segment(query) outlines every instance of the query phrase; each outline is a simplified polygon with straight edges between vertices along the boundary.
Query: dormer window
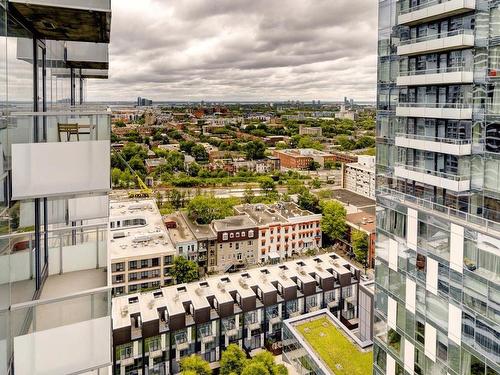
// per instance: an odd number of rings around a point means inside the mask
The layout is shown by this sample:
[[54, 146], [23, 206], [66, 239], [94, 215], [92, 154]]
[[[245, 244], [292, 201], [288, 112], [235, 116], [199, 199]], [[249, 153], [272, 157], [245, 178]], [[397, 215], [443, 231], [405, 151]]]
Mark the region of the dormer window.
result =
[[241, 232], [241, 237], [246, 237], [246, 233], [245, 232]]
[[230, 233], [229, 237], [232, 238], [234, 238], [234, 233]]
[[248, 233], [248, 235], [249, 237], [253, 237], [254, 235], [254, 231], [253, 230], [249, 230]]
[[223, 233], [222, 238], [224, 240], [228, 240], [228, 233]]
[[240, 237], [240, 233], [238, 231], [236, 234], [236, 238], [239, 238]]

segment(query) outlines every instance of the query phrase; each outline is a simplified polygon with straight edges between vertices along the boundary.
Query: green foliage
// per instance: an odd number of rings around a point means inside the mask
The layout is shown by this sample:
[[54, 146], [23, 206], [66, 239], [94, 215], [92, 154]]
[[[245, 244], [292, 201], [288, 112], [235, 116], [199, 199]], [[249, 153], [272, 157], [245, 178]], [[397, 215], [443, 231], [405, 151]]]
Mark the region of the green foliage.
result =
[[256, 141], [252, 141], [248, 142], [245, 146], [245, 150], [246, 158], [249, 160], [257, 160], [262, 159], [266, 156], [265, 155], [266, 146], [262, 141], [258, 140]]
[[176, 280], [176, 283], [188, 283], [193, 281], [198, 280], [199, 275], [198, 274], [198, 267], [196, 263], [185, 258], [181, 256], [178, 256], [174, 258], [173, 266], [171, 269], [171, 273], [172, 277]]
[[327, 235], [332, 239], [339, 239], [343, 238], [345, 234], [347, 229], [346, 218], [346, 211], [342, 204], [337, 201], [333, 200], [328, 200], [321, 203], [322, 214], [321, 227], [323, 233]]
[[199, 375], [211, 375], [212, 371], [208, 362], [204, 360], [199, 356], [193, 354], [190, 356], [182, 359], [180, 365], [181, 370], [181, 374], [186, 375], [194, 374]]
[[196, 159], [194, 160], [201, 161], [208, 160], [208, 154], [203, 146], [199, 144], [197, 144], [191, 148], [191, 152], [189, 153]]
[[119, 128], [125, 127], [127, 125], [123, 122], [124, 121], [120, 119], [118, 120], [114, 123], [114, 127], [115, 126]]
[[298, 204], [302, 209], [310, 211], [314, 213], [319, 213], [320, 211], [319, 203], [319, 199], [313, 194], [308, 190], [307, 189], [302, 191], [301, 192], [298, 197]]
[[350, 137], [343, 135], [339, 136], [338, 136], [336, 141], [340, 146], [342, 150], [346, 151], [351, 150], [355, 148], [355, 143]]
[[351, 234], [351, 243], [354, 254], [357, 261], [364, 265], [367, 261], [369, 243], [368, 245], [368, 238], [367, 234], [359, 230], [353, 230]]
[[309, 169], [311, 171], [315, 171], [321, 168], [321, 167], [320, 163], [319, 163], [315, 161], [311, 161], [309, 164], [308, 170]]
[[356, 149], [361, 149], [375, 147], [375, 138], [371, 136], [367, 136], [365, 135], [361, 137], [356, 141], [355, 146]]
[[234, 344], [230, 344], [222, 353], [220, 361], [220, 369], [219, 374], [222, 375], [241, 374], [247, 362], [246, 354], [238, 345]]
[[190, 219], [200, 224], [208, 224], [217, 219], [221, 219], [233, 215], [233, 206], [239, 202], [237, 198], [224, 199], [216, 198], [212, 195], [198, 195], [190, 201], [187, 207], [188, 215]]
[[318, 150], [323, 150], [323, 145], [321, 142], [314, 140], [309, 136], [294, 135], [291, 139], [291, 145], [297, 148], [310, 148]]
[[243, 370], [240, 375], [269, 375], [271, 374], [266, 367], [265, 364], [259, 362], [255, 362], [251, 361]]
[[264, 192], [267, 195], [272, 193], [275, 192], [276, 186], [275, 182], [274, 181], [271, 177], [265, 176], [266, 177], [262, 177], [259, 179], [259, 183], [260, 187]]

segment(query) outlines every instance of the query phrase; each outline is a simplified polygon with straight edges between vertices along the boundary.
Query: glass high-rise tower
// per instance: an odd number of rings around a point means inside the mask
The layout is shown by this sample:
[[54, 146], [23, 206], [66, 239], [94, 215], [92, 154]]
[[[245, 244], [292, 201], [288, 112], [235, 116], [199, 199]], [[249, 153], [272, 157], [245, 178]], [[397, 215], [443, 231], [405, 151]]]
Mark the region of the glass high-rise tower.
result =
[[111, 360], [111, 294], [107, 261], [108, 195], [110, 188], [110, 137], [111, 117], [106, 108], [94, 108], [86, 104], [87, 78], [107, 78], [111, 19], [111, 0], [0, 0], [0, 374], [17, 375], [68, 374], [107, 374]]
[[374, 374], [475, 374], [500, 374], [500, 2], [484, 0], [381, 0], [379, 4], [377, 154], [377, 203], [376, 304], [374, 330]]

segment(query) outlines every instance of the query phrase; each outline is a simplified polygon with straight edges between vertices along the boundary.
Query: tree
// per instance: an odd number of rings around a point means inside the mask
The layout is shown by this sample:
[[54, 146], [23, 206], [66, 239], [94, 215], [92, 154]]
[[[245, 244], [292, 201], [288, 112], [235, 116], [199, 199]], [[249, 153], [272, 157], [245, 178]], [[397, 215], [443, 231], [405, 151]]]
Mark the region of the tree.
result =
[[250, 361], [250, 363], [246, 366], [245, 367], [241, 373], [241, 375], [272, 375], [266, 367], [264, 363], [259, 362], [255, 361]]
[[112, 182], [113, 186], [118, 186], [120, 183], [120, 181], [122, 173], [120, 169], [118, 168], [113, 168], [112, 171], [111, 176], [112, 174]]
[[252, 203], [254, 199], [255, 196], [253, 190], [249, 187], [245, 189], [244, 195], [244, 199], [245, 203]]
[[171, 272], [172, 277], [176, 280], [176, 283], [188, 283], [193, 281], [198, 280], [198, 267], [196, 263], [185, 258], [181, 256], [177, 256], [174, 260], [173, 265]]
[[199, 144], [195, 144], [191, 149], [190, 155], [194, 157], [196, 161], [201, 161], [208, 160], [208, 154], [203, 146]]
[[213, 196], [198, 195], [191, 200], [187, 207], [188, 215], [192, 221], [193, 220], [200, 224], [208, 224], [217, 219], [221, 219], [232, 215], [234, 212], [232, 208], [234, 201], [223, 199], [218, 199]]
[[251, 364], [257, 363], [258, 364], [262, 364], [269, 374], [274, 375], [284, 375], [288, 374], [288, 371], [284, 365], [279, 365], [275, 363], [275, 359], [271, 352], [267, 351], [263, 351], [254, 356], [251, 361]]
[[222, 353], [220, 361], [220, 369], [219, 374], [224, 375], [241, 374], [246, 365], [248, 361], [244, 352], [237, 344], [230, 344]]
[[275, 185], [276, 185], [274, 181], [271, 177], [267, 176], [260, 178], [259, 184], [261, 189], [263, 190], [266, 195], [268, 195], [275, 191]]
[[341, 146], [342, 150], [347, 151], [351, 150], [355, 148], [355, 142], [347, 136], [343, 135], [337, 137], [337, 143]]
[[118, 120], [114, 123], [115, 127], [117, 127], [121, 128], [126, 126], [126, 125], [123, 120], [120, 119]]
[[322, 214], [321, 227], [322, 231], [332, 239], [339, 239], [343, 238], [347, 229], [346, 218], [346, 211], [342, 204], [334, 200], [328, 200], [322, 202], [321, 206], [322, 210]]
[[246, 158], [249, 160], [256, 160], [263, 159], [265, 156], [266, 145], [261, 141], [259, 140], [255, 140], [257, 141], [251, 141], [246, 144], [245, 148]]
[[318, 213], [320, 211], [319, 204], [319, 199], [313, 194], [308, 190], [304, 189], [305, 190], [302, 190], [298, 197], [298, 204], [302, 209], [310, 211], [314, 213]]
[[313, 179], [310, 183], [311, 188], [315, 189], [319, 189], [321, 186], [321, 182], [318, 178], [314, 178], [316, 179]]
[[193, 354], [190, 356], [182, 359], [180, 364], [181, 370], [181, 374], [185, 375], [193, 373], [197, 375], [211, 375], [212, 371], [208, 362], [204, 360], [199, 356]]
[[351, 243], [355, 258], [359, 262], [364, 265], [366, 265], [368, 253], [368, 247], [369, 247], [367, 234], [359, 230], [353, 230], [351, 234]]
[[315, 161], [311, 161], [309, 164], [308, 169], [311, 171], [315, 171], [321, 168], [321, 164]]

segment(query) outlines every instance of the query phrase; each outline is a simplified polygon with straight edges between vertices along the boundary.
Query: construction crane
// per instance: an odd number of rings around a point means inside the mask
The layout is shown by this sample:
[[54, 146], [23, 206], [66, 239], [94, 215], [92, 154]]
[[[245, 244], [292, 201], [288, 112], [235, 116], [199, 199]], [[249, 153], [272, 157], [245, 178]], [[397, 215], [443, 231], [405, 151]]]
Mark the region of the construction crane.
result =
[[151, 189], [145, 184], [137, 173], [129, 164], [123, 157], [119, 151], [113, 151], [114, 154], [118, 156], [121, 161], [125, 164], [132, 174], [135, 177], [140, 188], [140, 190], [136, 190], [128, 192], [129, 198], [147, 198], [151, 197], [153, 193], [152, 189]]

